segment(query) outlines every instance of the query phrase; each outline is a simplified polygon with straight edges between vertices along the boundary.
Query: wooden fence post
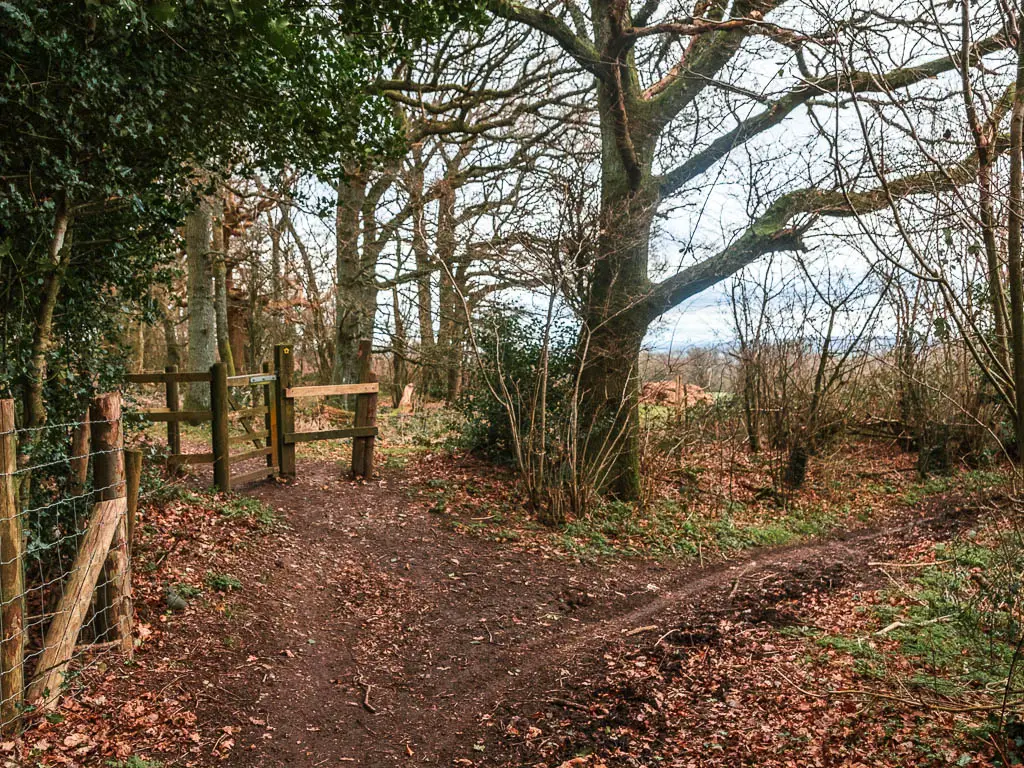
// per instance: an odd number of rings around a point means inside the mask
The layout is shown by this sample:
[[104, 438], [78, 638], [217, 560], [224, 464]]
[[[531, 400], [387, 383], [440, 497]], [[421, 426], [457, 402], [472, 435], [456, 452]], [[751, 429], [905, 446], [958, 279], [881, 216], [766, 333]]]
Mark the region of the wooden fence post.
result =
[[[93, 398], [90, 407], [91, 436], [93, 453], [93, 483], [98, 502], [126, 498], [125, 465], [121, 414], [122, 408], [120, 393], [110, 393]], [[104, 633], [111, 629], [123, 652], [130, 657], [133, 651], [132, 628], [133, 609], [132, 604], [130, 566], [128, 557], [127, 510], [126, 505], [117, 522], [104, 567], [104, 587], [97, 592], [98, 625]]]
[[126, 483], [127, 489], [127, 538], [129, 559], [132, 552], [137, 515], [139, 494], [143, 461], [143, 451], [136, 449], [125, 450]]
[[[171, 455], [181, 455], [181, 431], [180, 422], [172, 418], [167, 423], [168, 448]], [[175, 412], [180, 409], [178, 381], [170, 375], [165, 382], [166, 404], [168, 411]], [[171, 474], [175, 475], [181, 473], [181, 465], [171, 462], [169, 468]], [[170, 365], [165, 368], [166, 374], [175, 374], [179, 371], [177, 365]]]
[[68, 488], [70, 496], [80, 496], [84, 494], [88, 478], [90, 446], [90, 431], [87, 406], [81, 416], [81, 420], [73, 429], [70, 449], [72, 454], [69, 459], [70, 471], [70, 480]]
[[279, 463], [279, 474], [290, 480], [296, 478], [295, 445], [285, 441], [286, 434], [295, 432], [294, 399], [286, 397], [286, 390], [291, 387], [294, 362], [291, 345], [275, 345], [274, 361], [277, 380], [275, 390], [275, 408], [277, 419], [277, 451]]
[[16, 466], [15, 407], [12, 399], [2, 399], [0, 403], [0, 599], [2, 606], [0, 613], [0, 703], [0, 725], [5, 733], [16, 729], [22, 708], [24, 689], [24, 586], [22, 524], [14, 483]]
[[214, 484], [222, 492], [230, 492], [230, 456], [228, 414], [229, 410], [227, 380], [227, 365], [220, 361], [210, 368], [210, 396], [212, 423], [212, 443]]
[[[373, 456], [375, 444], [375, 436], [353, 438], [352, 453], [352, 474], [356, 477], [371, 477], [373, 470]], [[367, 427], [375, 425], [378, 393], [356, 395], [354, 427]], [[358, 348], [358, 373], [359, 383], [371, 383], [376, 381], [376, 377], [372, 370], [372, 342], [368, 339], [361, 339]]]
[[[364, 440], [363, 476], [368, 479], [373, 476], [374, 469], [375, 447], [376, 436], [371, 434], [361, 440]], [[378, 391], [366, 395], [367, 405], [364, 427], [376, 427], [376, 422], [378, 399]], [[368, 374], [366, 383], [377, 383], [377, 376], [371, 370]]]

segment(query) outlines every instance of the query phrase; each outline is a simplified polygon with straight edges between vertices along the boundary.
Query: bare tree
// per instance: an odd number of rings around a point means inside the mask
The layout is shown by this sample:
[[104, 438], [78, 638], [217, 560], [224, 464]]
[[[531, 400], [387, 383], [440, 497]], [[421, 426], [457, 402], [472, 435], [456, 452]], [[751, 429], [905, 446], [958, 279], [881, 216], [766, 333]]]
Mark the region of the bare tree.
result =
[[[929, 8], [904, 4], [884, 13], [850, 4], [841, 10], [781, 0], [743, 0], [733, 3], [646, 0], [640, 4], [595, 0], [585, 8], [570, 0], [554, 6], [525, 4], [514, 0], [491, 0], [487, 6], [495, 15], [525, 24], [545, 34], [592, 84], [601, 146], [601, 227], [585, 318], [592, 356], [584, 378], [588, 418], [597, 427], [627, 433], [612, 489], [627, 498], [638, 495], [637, 362], [644, 335], [653, 319], [768, 253], [802, 248], [805, 235], [818, 219], [884, 209], [891, 198], [966, 184], [972, 176], [959, 162], [943, 168], [908, 168], [883, 189], [862, 184], [847, 188], [835, 185], [834, 162], [856, 169], [864, 153], [859, 147], [838, 159], [829, 140], [810, 137], [804, 168], [791, 166], [784, 183], [767, 185], [755, 178], [757, 193], [748, 221], [721, 244], [690, 265], [680, 262], [656, 283], [651, 244], [656, 214], [673, 201], [696, 200], [716, 183], [732, 151], [756, 140], [778, 139], [776, 128], [801, 111], [812, 122], [826, 124], [848, 112], [852, 94], [891, 94], [910, 99], [916, 88], [958, 68], [959, 56], [926, 44], [932, 29], [920, 26]], [[969, 46], [972, 61], [1004, 51], [1011, 43], [998, 22], [988, 35]], [[865, 45], [888, 52], [890, 60], [885, 72], [859, 68]], [[896, 38], [913, 39], [900, 59], [886, 42]], [[837, 52], [853, 45], [856, 56], [840, 61]]]

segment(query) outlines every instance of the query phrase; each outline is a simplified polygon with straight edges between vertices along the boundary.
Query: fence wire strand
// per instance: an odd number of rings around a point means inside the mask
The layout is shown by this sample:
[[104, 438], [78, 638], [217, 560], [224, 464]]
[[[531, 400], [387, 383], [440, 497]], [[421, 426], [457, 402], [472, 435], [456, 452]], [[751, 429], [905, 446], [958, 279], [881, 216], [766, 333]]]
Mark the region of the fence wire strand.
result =
[[[46, 441], [47, 448], [42, 461], [30, 462], [12, 472], [0, 472], [0, 482], [9, 485], [32, 478], [27, 500], [13, 498], [15, 515], [0, 518], [5, 527], [16, 519], [22, 531], [23, 588], [19, 595], [0, 595], [0, 636], [8, 648], [16, 642], [22, 649], [20, 668], [25, 687], [20, 691], [0, 693], [0, 727], [6, 731], [17, 721], [26, 704], [24, 697], [35, 682], [53, 669], [67, 668], [60, 690], [41, 691], [43, 704], [75, 690], [80, 680], [111, 653], [119, 653], [118, 642], [117, 610], [99, 600], [114, 586], [113, 569], [99, 565], [121, 549], [126, 565], [128, 542], [117, 535], [122, 521], [116, 523], [111, 548], [81, 553], [80, 548], [88, 533], [94, 504], [115, 494], [124, 495], [124, 478], [102, 486], [74, 487], [84, 479], [71, 477], [73, 462], [87, 469], [99, 458], [122, 452], [122, 448], [71, 453], [69, 432], [118, 422], [118, 420], [88, 420], [0, 431], [0, 437], [18, 443]], [[49, 642], [52, 647], [72, 646], [71, 659], [58, 658], [49, 669], [40, 668]], [[20, 627], [10, 638], [4, 621], [12, 605], [20, 603]], [[89, 590], [90, 605], [81, 627], [68, 620]], [[19, 557], [19, 553], [0, 553], [0, 568], [9, 568]], [[101, 572], [94, 585], [80, 579], [99, 567]], [[47, 637], [58, 619], [64, 627], [60, 637]], [[68, 595], [74, 581], [78, 584], [79, 594]], [[0, 669], [4, 678], [17, 670]], [[55, 469], [65, 465], [67, 472]]]

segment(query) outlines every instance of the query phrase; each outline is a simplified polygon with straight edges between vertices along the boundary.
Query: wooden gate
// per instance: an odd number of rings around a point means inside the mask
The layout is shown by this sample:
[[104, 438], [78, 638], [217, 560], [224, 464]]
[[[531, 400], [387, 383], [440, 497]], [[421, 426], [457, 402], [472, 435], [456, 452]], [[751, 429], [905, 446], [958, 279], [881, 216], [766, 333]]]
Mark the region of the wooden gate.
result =
[[[211, 369], [212, 452], [214, 468], [214, 484], [223, 492], [246, 483], [264, 479], [275, 474], [279, 466], [278, 459], [276, 431], [277, 422], [271, 406], [274, 398], [272, 387], [277, 379], [265, 363], [263, 373], [228, 376], [225, 363], [217, 363]], [[254, 469], [250, 467], [232, 476], [232, 466], [257, 458], [263, 459], [263, 465]], [[252, 446], [239, 453], [232, 454], [233, 446]], [[248, 388], [249, 402], [245, 402], [243, 388]], [[253, 429], [255, 423], [261, 424], [262, 429]]]
[[[183, 465], [212, 464], [214, 484], [220, 491], [229, 491], [238, 486], [277, 474], [284, 478], [295, 479], [295, 446], [299, 443], [352, 437], [352, 474], [357, 477], [369, 477], [373, 475], [375, 442], [378, 434], [376, 415], [379, 386], [372, 370], [371, 341], [361, 339], [358, 352], [359, 382], [352, 384], [313, 386], [291, 386], [294, 364], [291, 344], [276, 345], [273, 368], [264, 362], [262, 373], [228, 376], [225, 364], [216, 362], [208, 372], [180, 372], [172, 365], [163, 372], [132, 374], [126, 380], [136, 384], [163, 384], [166, 406], [137, 412], [153, 422], [167, 422], [168, 466], [173, 472]], [[325, 396], [355, 396], [354, 424], [349, 427], [317, 431], [297, 431], [295, 424], [295, 399]], [[180, 422], [211, 424], [212, 451], [200, 453], [182, 453]], [[210, 410], [180, 410], [179, 385], [184, 384], [206, 383], [210, 389]], [[255, 459], [261, 459], [260, 465], [246, 467], [232, 475], [232, 468]]]
[[[213, 464], [214, 486], [225, 492], [244, 483], [265, 478], [276, 473], [280, 465], [279, 461], [276, 412], [273, 407], [277, 377], [271, 370], [268, 362], [264, 364], [262, 373], [228, 376], [226, 366], [218, 362], [207, 372], [180, 372], [172, 365], [163, 373], [130, 374], [127, 378], [129, 382], [137, 384], [164, 384], [166, 407], [139, 411], [141, 415], [152, 421], [168, 423], [168, 466], [173, 471], [183, 465]], [[181, 422], [211, 424], [212, 451], [199, 453], [182, 453]], [[180, 410], [179, 385], [184, 383], [206, 383], [210, 389], [210, 410]], [[232, 466], [263, 457], [265, 465], [232, 474]], [[236, 446], [248, 446], [239, 453]]]
[[211, 412], [207, 410], [197, 410], [183, 411], [180, 406], [180, 385], [194, 383], [210, 383], [210, 372], [202, 372], [178, 371], [177, 366], [168, 366], [164, 372], [150, 372], [127, 375], [127, 379], [130, 383], [143, 385], [150, 384], [164, 384], [165, 407], [148, 409], [136, 412], [148, 420], [167, 424], [168, 467], [174, 473], [183, 465], [213, 463], [213, 453], [201, 453], [191, 454], [182, 452], [181, 433], [181, 423], [207, 423], [211, 421]]
[[[296, 477], [295, 458], [295, 445], [299, 443], [352, 437], [352, 473], [354, 477], [370, 477], [373, 473], [374, 451], [377, 434], [376, 415], [379, 386], [371, 368], [371, 341], [361, 340], [358, 347], [359, 383], [292, 387], [293, 362], [291, 345], [278, 345], [275, 349], [275, 368], [278, 378], [275, 408], [279, 426], [277, 434], [280, 473], [284, 478]], [[295, 425], [295, 399], [326, 396], [355, 396], [354, 425], [350, 427], [327, 430], [298, 432]]]

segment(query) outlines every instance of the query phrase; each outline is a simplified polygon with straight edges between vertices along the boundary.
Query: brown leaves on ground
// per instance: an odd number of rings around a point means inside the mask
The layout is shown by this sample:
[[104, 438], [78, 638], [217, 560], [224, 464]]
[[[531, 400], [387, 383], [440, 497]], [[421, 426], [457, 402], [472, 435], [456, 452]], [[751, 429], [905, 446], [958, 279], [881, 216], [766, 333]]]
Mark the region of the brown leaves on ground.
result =
[[[624, 639], [604, 651], [604, 667], [595, 677], [574, 681], [573, 687], [547, 706], [509, 715], [504, 730], [504, 748], [516, 754], [519, 764], [565, 768], [566, 766], [604, 766], [668, 765], [679, 768], [893, 768], [894, 766], [992, 766], [993, 751], [968, 734], [979, 718], [966, 712], [958, 715], [883, 697], [889, 689], [891, 674], [906, 670], [906, 659], [893, 654], [892, 663], [905, 669], [888, 669], [885, 675], [865, 675], [858, 662], [888, 641], [876, 636], [879, 621], [869, 609], [881, 596], [861, 583], [834, 590], [821, 581], [820, 588], [796, 591], [792, 599], [778, 598], [785, 590], [746, 584], [729, 610], [715, 610], [704, 604], [687, 611], [655, 640]], [[847, 638], [850, 642], [833, 645], [819, 638]]]
[[[131, 667], [109, 654], [84, 667], [54, 716], [32, 715], [21, 738], [0, 742], [0, 766], [99, 766], [137, 756], [183, 766], [248, 765], [264, 744], [322, 761], [327, 744], [358, 745], [349, 733], [327, 734], [339, 713], [297, 714], [286, 745], [285, 723], [255, 713], [259, 680], [278, 679], [277, 700], [286, 701], [292, 686], [338, 703], [370, 739], [412, 765], [431, 759], [431, 748], [456, 745], [458, 765], [610, 768], [663, 765], [677, 768], [990, 765], [991, 754], [964, 734], [977, 720], [856, 692], [885, 691], [887, 676], [912, 673], [890, 648], [871, 609], [883, 577], [856, 544], [847, 560], [796, 561], [786, 549], [767, 568], [757, 553], [738, 565], [699, 570], [694, 561], [692, 579], [707, 578], [714, 588], [674, 602], [659, 591], [684, 566], [614, 558], [596, 565], [574, 558], [565, 534], [533, 523], [510, 474], [473, 459], [435, 451], [419, 456], [403, 470], [361, 485], [343, 482], [335, 465], [311, 462], [299, 485], [258, 490], [306, 528], [303, 535], [269, 533], [249, 519], [224, 517], [208, 497], [188, 496], [144, 507], [134, 554], [138, 650]], [[836, 511], [840, 528], [880, 523], [893, 531], [930, 508], [956, 508], [958, 480], [925, 488], [914, 476], [907, 456], [859, 449], [818, 468], [798, 501]], [[708, 519], [725, 499], [738, 519], [762, 525], [785, 510], [760, 490], [769, 479], [743, 455], [726, 462], [691, 456], [704, 470], [665, 478], [665, 489]], [[547, 682], [500, 707], [460, 712], [459, 726], [439, 730], [440, 715], [408, 733], [413, 714], [486, 695], [501, 696], [523, 667], [523, 679]], [[876, 555], [924, 557], [930, 542], [892, 539]], [[166, 609], [168, 585], [193, 595], [180, 613]], [[210, 587], [214, 574], [241, 580], [242, 596]], [[887, 654], [876, 678], [863, 661]], [[584, 571], [602, 583], [570, 585]], [[436, 690], [446, 697], [420, 701], [409, 697]], [[587, 651], [560, 657], [563, 642]], [[258, 606], [274, 605], [272, 627]]]
[[[52, 713], [28, 713], [24, 732], [10, 741], [0, 742], [0, 766], [66, 766], [70, 768], [105, 765], [137, 756], [157, 760], [175, 759], [182, 766], [204, 765], [233, 748], [232, 726], [200, 726], [195, 712], [198, 699], [211, 693], [192, 689], [181, 683], [196, 666], [215, 666], [225, 650], [220, 640], [228, 635], [223, 616], [229, 605], [229, 597], [213, 591], [204, 583], [207, 573], [246, 573], [245, 552], [260, 545], [263, 533], [247, 519], [228, 519], [210, 507], [211, 497], [185, 494], [184, 499], [141, 505], [133, 557], [137, 645], [134, 662], [126, 664], [114, 653], [91, 654], [88, 649], [77, 663], [71, 688]], [[165, 603], [168, 584], [191, 587], [199, 594], [182, 613], [169, 612]]]

